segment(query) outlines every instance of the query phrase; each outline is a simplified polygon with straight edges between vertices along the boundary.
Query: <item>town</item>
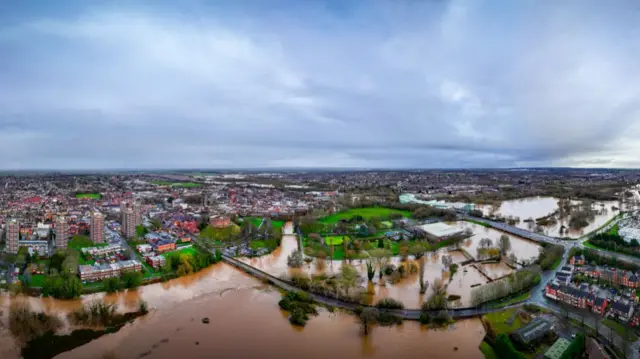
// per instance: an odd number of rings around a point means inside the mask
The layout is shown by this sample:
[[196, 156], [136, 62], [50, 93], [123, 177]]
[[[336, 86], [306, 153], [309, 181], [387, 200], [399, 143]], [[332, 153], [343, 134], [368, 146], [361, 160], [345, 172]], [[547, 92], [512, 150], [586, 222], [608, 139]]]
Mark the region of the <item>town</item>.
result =
[[[7, 295], [27, 295], [69, 300], [100, 292], [117, 293], [193, 276], [221, 262], [287, 291], [294, 287], [314, 295], [318, 303], [348, 309], [356, 304], [377, 311], [375, 317], [403, 308], [393, 320], [417, 320], [429, 327], [448, 326], [456, 320], [479, 317], [486, 333], [479, 347], [486, 357], [605, 358], [639, 356], [640, 343], [636, 331], [640, 324], [640, 216], [639, 174], [634, 171], [537, 170], [293, 172], [190, 172], [87, 174], [13, 174], [0, 177], [0, 222], [2, 226], [2, 249], [0, 253], [0, 284]], [[293, 309], [300, 299], [294, 295], [280, 303], [294, 325], [304, 325], [310, 316]]]

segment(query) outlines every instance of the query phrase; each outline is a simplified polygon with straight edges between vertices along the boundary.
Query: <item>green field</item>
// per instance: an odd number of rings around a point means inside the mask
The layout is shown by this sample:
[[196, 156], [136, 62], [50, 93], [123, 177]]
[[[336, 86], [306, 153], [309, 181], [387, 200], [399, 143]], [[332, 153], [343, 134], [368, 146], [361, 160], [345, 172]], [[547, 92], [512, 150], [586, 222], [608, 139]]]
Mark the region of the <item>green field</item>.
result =
[[531, 294], [530, 292], [526, 292], [517, 296], [505, 299], [498, 300], [494, 302], [489, 303], [488, 306], [491, 308], [498, 308], [524, 301], [530, 298]]
[[[244, 220], [242, 221], [248, 220], [252, 222], [252, 223], [255, 227], [259, 227], [262, 222], [263, 218], [255, 217], [246, 217], [242, 219]], [[285, 224], [285, 221], [277, 220], [272, 220], [272, 225], [274, 229], [282, 228]]]
[[502, 333], [508, 334], [521, 327], [524, 325], [517, 315], [515, 319], [512, 324], [513, 325], [509, 325], [505, 322], [510, 319], [513, 314], [519, 309], [515, 308], [506, 310], [492, 313], [484, 315], [483, 319], [491, 323], [491, 326], [495, 332], [496, 336]]
[[201, 187], [202, 185], [198, 183], [188, 182], [174, 182], [158, 180], [152, 180], [151, 183], [156, 185], [163, 186], [168, 186], [180, 188], [194, 188]]
[[98, 200], [102, 198], [102, 195], [98, 193], [79, 193], [75, 195], [76, 198], [83, 199], [98, 199]]
[[486, 341], [482, 341], [482, 342], [479, 347], [480, 351], [484, 354], [485, 359], [498, 359], [498, 357], [494, 350]]
[[32, 275], [31, 278], [31, 282], [30, 286], [32, 287], [41, 288], [44, 280], [45, 275], [39, 274], [35, 275]]
[[277, 245], [277, 244], [276, 240], [271, 239], [273, 240], [252, 240], [249, 246], [252, 249], [257, 250], [262, 248], [266, 248], [270, 250], [276, 249]]
[[166, 258], [170, 255], [175, 255], [188, 254], [192, 256], [194, 256], [196, 252], [196, 249], [192, 247], [188, 247], [190, 248], [186, 248], [175, 250], [176, 251], [167, 252], [160, 255]]
[[89, 238], [89, 237], [81, 235], [76, 235], [78, 236], [73, 236], [71, 240], [68, 243], [68, 247], [74, 249], [78, 250], [82, 248], [91, 247], [103, 247], [108, 245], [108, 243], [102, 243], [96, 244], [92, 242]]
[[342, 220], [348, 220], [357, 215], [361, 216], [365, 219], [369, 219], [373, 217], [386, 217], [394, 213], [399, 213], [405, 217], [409, 217], [411, 213], [409, 211], [380, 207], [370, 207], [368, 208], [361, 208], [351, 209], [327, 216], [318, 220], [319, 222], [327, 224], [334, 224]]
[[327, 236], [323, 238], [326, 245], [331, 245], [338, 246], [343, 244], [345, 236]]
[[633, 329], [611, 319], [603, 319], [602, 323], [613, 330], [617, 333], [622, 337], [634, 343], [638, 338]]

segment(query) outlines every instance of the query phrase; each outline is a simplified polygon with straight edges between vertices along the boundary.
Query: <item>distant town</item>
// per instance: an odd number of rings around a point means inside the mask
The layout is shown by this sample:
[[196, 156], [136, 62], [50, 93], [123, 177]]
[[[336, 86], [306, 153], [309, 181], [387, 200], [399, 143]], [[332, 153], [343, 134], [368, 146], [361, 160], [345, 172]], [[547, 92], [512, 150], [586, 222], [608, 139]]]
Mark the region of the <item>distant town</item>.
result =
[[[147, 285], [157, 285], [223, 265], [245, 273], [286, 292], [279, 303], [293, 325], [303, 326], [317, 314], [315, 304], [344, 309], [357, 315], [366, 336], [370, 325], [389, 325], [411, 319], [431, 328], [447, 327], [457, 320], [479, 317], [486, 334], [478, 349], [488, 358], [590, 358], [639, 357], [640, 304], [640, 171], [620, 170], [550, 169], [516, 169], [512, 170], [350, 171], [222, 172], [188, 171], [82, 174], [49, 173], [0, 175], [0, 222], [2, 229], [0, 260], [0, 286], [6, 294], [71, 300], [99, 292], [116, 293]], [[147, 312], [146, 303], [142, 303], [138, 316]]]

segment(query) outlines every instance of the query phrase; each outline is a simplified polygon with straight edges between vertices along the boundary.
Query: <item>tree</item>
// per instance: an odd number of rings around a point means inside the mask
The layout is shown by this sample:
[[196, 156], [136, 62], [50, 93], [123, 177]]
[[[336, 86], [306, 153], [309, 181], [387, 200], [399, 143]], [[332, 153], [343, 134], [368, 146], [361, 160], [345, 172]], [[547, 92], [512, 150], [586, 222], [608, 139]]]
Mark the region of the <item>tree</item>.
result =
[[377, 248], [369, 251], [369, 255], [373, 258], [377, 265], [379, 272], [379, 277], [382, 278], [383, 272], [383, 270], [385, 266], [388, 262], [390, 257], [392, 256], [392, 252], [386, 249]]
[[294, 250], [287, 258], [287, 262], [288, 266], [294, 268], [299, 268], [303, 266], [304, 260], [302, 253], [300, 250]]
[[378, 322], [380, 314], [377, 308], [369, 307], [365, 307], [360, 314], [360, 322], [362, 326], [364, 335], [367, 336], [369, 332], [369, 326]]
[[143, 238], [148, 232], [148, 229], [144, 226], [142, 224], [135, 227], [136, 232], [136, 236], [139, 238]]
[[372, 281], [375, 275], [375, 267], [373, 261], [370, 259], [366, 261], [367, 275], [369, 281]]
[[344, 289], [347, 296], [350, 288], [354, 287], [357, 283], [359, 279], [359, 275], [356, 269], [352, 266], [343, 262], [341, 270], [340, 282]]
[[496, 338], [494, 348], [499, 358], [519, 359], [523, 359], [525, 358], [524, 354], [516, 350], [506, 333], [500, 333]]
[[422, 257], [418, 260], [419, 262], [419, 276], [420, 290], [420, 294], [424, 294], [426, 291], [428, 287], [428, 282], [424, 280], [424, 275], [426, 264], [424, 257]]
[[108, 278], [103, 281], [103, 286], [104, 290], [108, 293], [119, 292], [122, 288], [122, 284], [119, 278], [115, 277], [110, 277], [112, 278]]
[[129, 289], [131, 288], [135, 288], [141, 285], [142, 283], [142, 273], [137, 271], [130, 271], [122, 274], [121, 279], [122, 277], [122, 282], [125, 288]]
[[504, 255], [508, 252], [511, 247], [509, 235], [504, 234], [500, 236], [499, 243], [500, 252]]

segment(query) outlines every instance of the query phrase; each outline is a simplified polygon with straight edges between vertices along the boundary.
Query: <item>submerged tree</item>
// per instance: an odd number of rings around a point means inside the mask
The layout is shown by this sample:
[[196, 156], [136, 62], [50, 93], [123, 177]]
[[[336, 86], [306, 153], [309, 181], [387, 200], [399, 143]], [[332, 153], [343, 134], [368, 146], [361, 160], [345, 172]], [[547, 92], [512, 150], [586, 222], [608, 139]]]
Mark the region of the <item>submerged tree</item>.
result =
[[369, 329], [369, 325], [377, 323], [379, 319], [380, 314], [377, 308], [371, 307], [367, 307], [362, 310], [360, 317], [360, 322], [362, 326], [364, 335], [368, 335]]

